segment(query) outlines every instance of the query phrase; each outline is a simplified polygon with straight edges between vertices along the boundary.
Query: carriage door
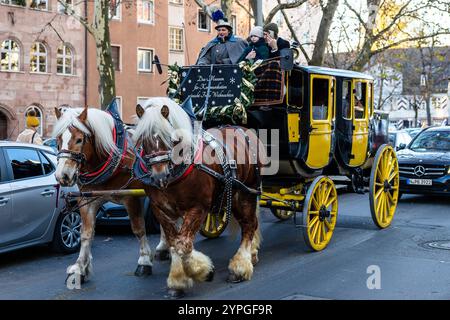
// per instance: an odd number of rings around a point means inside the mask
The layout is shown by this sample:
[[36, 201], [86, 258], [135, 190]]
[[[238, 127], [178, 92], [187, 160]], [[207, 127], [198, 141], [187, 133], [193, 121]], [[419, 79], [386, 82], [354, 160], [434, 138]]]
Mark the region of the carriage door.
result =
[[308, 154], [306, 162], [307, 166], [313, 169], [319, 169], [327, 166], [330, 160], [330, 156], [332, 145], [332, 123], [334, 115], [334, 99], [333, 84], [335, 80], [333, 76], [317, 75], [311, 75], [310, 84], [310, 124], [309, 133]]
[[349, 165], [355, 167], [363, 165], [366, 160], [368, 149], [369, 121], [369, 104], [371, 93], [369, 89], [369, 81], [363, 80], [353, 80], [352, 87], [352, 98], [353, 124], [352, 145]]

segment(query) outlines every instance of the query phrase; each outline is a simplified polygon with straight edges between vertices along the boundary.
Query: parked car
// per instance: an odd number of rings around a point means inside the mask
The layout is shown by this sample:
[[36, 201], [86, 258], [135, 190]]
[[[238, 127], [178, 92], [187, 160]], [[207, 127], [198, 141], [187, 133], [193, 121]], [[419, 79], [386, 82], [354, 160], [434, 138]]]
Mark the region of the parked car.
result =
[[408, 128], [404, 130], [411, 136], [411, 139], [415, 138], [423, 129], [424, 128]]
[[[111, 202], [107, 202], [100, 208], [98, 212], [96, 221], [97, 225], [101, 225], [105, 226], [112, 225], [128, 225], [130, 224], [127, 211], [123, 205]], [[144, 209], [144, 213], [146, 228], [147, 233], [152, 234], [156, 234], [160, 232], [160, 228], [159, 223], [152, 213], [149, 200], [146, 196], [145, 198], [140, 198]], [[44, 141], [44, 145], [51, 147], [56, 154], [58, 148], [56, 138], [51, 138]]]
[[76, 191], [76, 188], [60, 188], [54, 176], [57, 158], [52, 149], [48, 147], [14, 142], [0, 141], [0, 253], [29, 246], [46, 243], [50, 243], [57, 252], [72, 253], [79, 250], [80, 242], [81, 218], [79, 212], [64, 212], [65, 202], [60, 196], [63, 191]]
[[390, 144], [396, 149], [394, 150], [399, 150], [401, 145], [405, 146], [409, 144], [409, 143], [412, 139], [410, 135], [404, 130], [400, 130], [396, 131], [389, 131], [389, 144]]
[[430, 127], [420, 132], [411, 142], [408, 146], [397, 152], [398, 157], [400, 174], [400, 192], [418, 194], [433, 193], [450, 195], [450, 127]]

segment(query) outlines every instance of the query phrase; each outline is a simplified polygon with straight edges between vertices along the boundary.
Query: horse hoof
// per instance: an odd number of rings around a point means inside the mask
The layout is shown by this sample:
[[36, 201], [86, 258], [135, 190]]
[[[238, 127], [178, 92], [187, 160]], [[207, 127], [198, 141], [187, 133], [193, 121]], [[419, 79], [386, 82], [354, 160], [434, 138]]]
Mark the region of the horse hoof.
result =
[[138, 265], [138, 266], [135, 271], [135, 276], [140, 277], [151, 275], [152, 275], [152, 266], [144, 265]]
[[171, 259], [170, 258], [170, 252], [167, 250], [160, 250], [162, 251], [157, 251], [155, 256], [157, 260], [163, 261]]
[[239, 276], [233, 273], [230, 273], [227, 279], [227, 282], [234, 283], [239, 283], [245, 281], [244, 277], [243, 276]]
[[[76, 275], [75, 273], [69, 273], [71, 274], [67, 274], [67, 276], [65, 280], [65, 285], [70, 288], [78, 288], [79, 290], [79, 287], [77, 287], [77, 280], [73, 278], [77, 276]], [[78, 284], [81, 285], [85, 283], [86, 282], [86, 278], [84, 275], [80, 275], [79, 282]]]
[[205, 280], [205, 281], [210, 282], [212, 282], [214, 278], [214, 276], [215, 272], [214, 267], [208, 274]]
[[169, 289], [167, 294], [166, 297], [166, 298], [173, 299], [180, 299], [184, 297], [185, 295], [185, 294], [184, 290], [180, 289]]

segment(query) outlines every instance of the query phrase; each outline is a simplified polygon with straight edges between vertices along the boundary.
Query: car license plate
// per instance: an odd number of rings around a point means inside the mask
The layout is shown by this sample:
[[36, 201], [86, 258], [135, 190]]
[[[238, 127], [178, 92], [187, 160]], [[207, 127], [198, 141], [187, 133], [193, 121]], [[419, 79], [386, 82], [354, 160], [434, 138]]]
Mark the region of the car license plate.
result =
[[432, 180], [430, 179], [408, 179], [407, 184], [412, 185], [432, 185]]

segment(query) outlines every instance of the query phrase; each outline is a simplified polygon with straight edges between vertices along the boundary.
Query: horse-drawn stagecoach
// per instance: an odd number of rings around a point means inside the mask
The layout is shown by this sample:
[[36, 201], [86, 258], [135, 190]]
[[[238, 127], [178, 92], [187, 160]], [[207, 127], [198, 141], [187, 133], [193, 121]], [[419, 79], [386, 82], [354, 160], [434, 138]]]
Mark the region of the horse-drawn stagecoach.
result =
[[[259, 78], [267, 81], [274, 77], [279, 84], [268, 86], [272, 89], [268, 94], [267, 86], [256, 84], [254, 92], [254, 102], [247, 110], [247, 122], [244, 126], [254, 129], [279, 130], [279, 141], [276, 146], [280, 157], [271, 161], [279, 161], [276, 175], [264, 176], [262, 180], [262, 194], [259, 204], [270, 209], [275, 216], [282, 220], [293, 218], [297, 226], [301, 226], [306, 244], [312, 249], [317, 251], [325, 248], [331, 239], [336, 223], [338, 208], [337, 192], [333, 178], [338, 178], [339, 182], [349, 184], [350, 189], [363, 194], [365, 187], [369, 187], [370, 208], [373, 221], [380, 228], [387, 228], [391, 223], [397, 206], [399, 181], [397, 158], [394, 151], [387, 143], [387, 115], [374, 110], [373, 97], [373, 78], [367, 74], [350, 71], [311, 66], [289, 65], [285, 69], [283, 61], [270, 61], [259, 66]], [[225, 213], [208, 215], [200, 232], [207, 238], [217, 238], [225, 229], [227, 222]], [[202, 104], [205, 94], [199, 94], [194, 83], [185, 87], [182, 92], [181, 100], [195, 96], [198, 107]], [[227, 69], [234, 70], [236, 66], [216, 66], [214, 74], [225, 74]], [[279, 71], [264, 79], [264, 68], [276, 68], [277, 64]], [[189, 77], [189, 71], [195, 75], [200, 67], [183, 68], [184, 75]], [[345, 176], [350, 179], [342, 181], [339, 176]], [[280, 59], [290, 59], [288, 55]], [[200, 77], [200, 83], [206, 77]], [[208, 88], [203, 85], [203, 92]]]
[[[322, 250], [328, 245], [336, 225], [338, 209], [337, 190], [331, 177], [348, 176], [353, 189], [361, 193], [368, 184], [372, 218], [378, 227], [385, 228], [391, 224], [397, 206], [399, 182], [398, 165], [394, 150], [387, 143], [387, 122], [383, 114], [373, 111], [373, 78], [361, 73], [317, 67], [294, 65], [291, 51], [287, 55], [258, 64], [197, 66], [188, 67], [171, 74], [177, 86], [170, 91], [174, 97], [181, 99], [182, 106], [167, 97], [149, 99], [144, 106], [137, 105], [138, 124], [131, 140], [112, 102], [108, 113], [94, 108], [55, 110], [58, 119], [54, 134], [58, 139], [59, 150], [56, 177], [63, 186], [78, 183], [81, 191], [77, 196], [83, 223], [80, 254], [76, 263], [67, 268], [69, 279], [84, 280], [92, 268], [90, 248], [94, 232], [94, 214], [103, 202], [112, 200], [124, 203], [129, 214], [133, 230], [141, 245], [136, 276], [151, 274], [153, 256], [145, 234], [144, 220], [136, 196], [148, 195], [152, 201], [152, 208], [162, 227], [161, 240], [156, 250], [166, 257], [171, 256], [171, 267], [167, 283], [172, 297], [178, 297], [196, 281], [210, 281], [214, 273], [212, 261], [205, 255], [195, 250], [193, 241], [197, 231], [208, 237], [218, 237], [225, 228], [232, 213], [242, 228], [241, 245], [229, 264], [229, 280], [235, 282], [251, 279], [260, 244], [257, 204], [270, 208], [279, 219], [293, 219], [303, 232], [306, 243], [312, 250]], [[263, 158], [250, 142], [257, 140], [258, 147], [263, 129], [280, 132], [277, 140], [269, 133], [266, 145], [270, 161], [277, 169], [273, 175], [260, 175]], [[204, 127], [196, 131], [192, 124], [195, 119], [201, 119]], [[238, 125], [221, 127], [221, 116]], [[227, 145], [225, 138], [229, 130], [233, 136], [233, 145]], [[216, 131], [204, 131], [212, 125]], [[238, 162], [240, 151], [245, 157]], [[182, 162], [174, 161], [180, 155]]]

